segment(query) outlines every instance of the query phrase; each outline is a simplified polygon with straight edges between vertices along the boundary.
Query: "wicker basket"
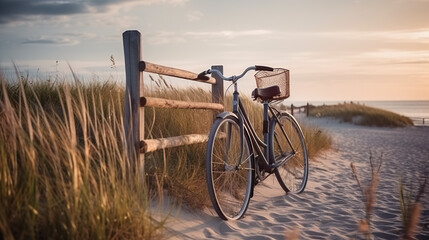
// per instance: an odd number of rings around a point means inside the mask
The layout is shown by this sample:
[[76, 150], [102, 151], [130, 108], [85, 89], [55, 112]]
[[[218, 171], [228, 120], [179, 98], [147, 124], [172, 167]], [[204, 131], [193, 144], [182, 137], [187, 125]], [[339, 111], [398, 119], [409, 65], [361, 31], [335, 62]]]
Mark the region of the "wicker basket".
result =
[[289, 85], [289, 70], [281, 68], [275, 68], [272, 72], [270, 71], [259, 71], [253, 76], [255, 76], [257, 88], [264, 88], [276, 85], [279, 86], [281, 92], [280, 95], [274, 97], [273, 100], [280, 100], [288, 98], [290, 96]]

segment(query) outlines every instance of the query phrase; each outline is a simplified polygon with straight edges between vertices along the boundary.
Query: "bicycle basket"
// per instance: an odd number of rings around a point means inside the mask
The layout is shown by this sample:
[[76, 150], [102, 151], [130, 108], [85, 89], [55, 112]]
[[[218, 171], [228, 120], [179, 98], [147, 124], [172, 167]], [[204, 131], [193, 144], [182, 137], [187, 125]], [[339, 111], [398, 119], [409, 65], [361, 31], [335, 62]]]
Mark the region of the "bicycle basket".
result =
[[272, 71], [259, 71], [253, 76], [255, 76], [257, 88], [264, 88], [276, 85], [279, 86], [281, 92], [280, 95], [273, 97], [273, 100], [280, 100], [288, 98], [290, 96], [289, 85], [289, 70], [281, 68], [276, 68]]

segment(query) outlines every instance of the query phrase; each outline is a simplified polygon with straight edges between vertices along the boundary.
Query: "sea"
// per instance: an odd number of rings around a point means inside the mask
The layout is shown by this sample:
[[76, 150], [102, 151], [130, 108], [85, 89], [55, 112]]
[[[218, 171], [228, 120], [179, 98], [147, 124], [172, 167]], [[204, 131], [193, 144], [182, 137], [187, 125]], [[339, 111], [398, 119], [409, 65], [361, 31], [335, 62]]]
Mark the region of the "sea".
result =
[[[420, 125], [429, 126], [429, 100], [421, 100], [399, 101], [354, 101], [353, 102], [390, 111], [394, 112], [401, 115], [406, 116], [412, 119], [415, 125]], [[346, 101], [314, 101], [309, 103], [313, 105], [321, 105], [325, 104], [328, 105], [332, 105], [340, 103], [344, 103]], [[293, 104], [296, 106], [302, 106], [307, 104], [307, 102], [301, 101], [296, 102], [286, 103], [284, 104]], [[351, 103], [348, 100], [347, 103]]]

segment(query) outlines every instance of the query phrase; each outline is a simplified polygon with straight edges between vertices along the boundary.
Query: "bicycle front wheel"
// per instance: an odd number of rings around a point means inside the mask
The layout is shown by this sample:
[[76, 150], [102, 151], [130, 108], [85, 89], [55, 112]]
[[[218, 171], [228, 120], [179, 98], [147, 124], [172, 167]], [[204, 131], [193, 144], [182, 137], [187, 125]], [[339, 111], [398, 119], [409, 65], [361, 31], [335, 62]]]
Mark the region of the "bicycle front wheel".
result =
[[308, 177], [308, 158], [306, 146], [303, 133], [299, 125], [294, 117], [288, 113], [284, 112], [277, 115], [277, 117], [272, 117], [270, 124], [269, 140], [270, 140], [269, 144], [271, 149], [271, 162], [278, 163], [285, 162], [275, 170], [275, 174], [279, 183], [285, 192], [300, 193], [304, 191]]
[[248, 135], [240, 131], [238, 120], [235, 116], [231, 115], [224, 118], [218, 118], [213, 125], [210, 133], [206, 155], [206, 177], [208, 189], [213, 206], [220, 218], [227, 220], [235, 220], [241, 218], [247, 209], [250, 199], [253, 186], [253, 157], [251, 153], [251, 148]]

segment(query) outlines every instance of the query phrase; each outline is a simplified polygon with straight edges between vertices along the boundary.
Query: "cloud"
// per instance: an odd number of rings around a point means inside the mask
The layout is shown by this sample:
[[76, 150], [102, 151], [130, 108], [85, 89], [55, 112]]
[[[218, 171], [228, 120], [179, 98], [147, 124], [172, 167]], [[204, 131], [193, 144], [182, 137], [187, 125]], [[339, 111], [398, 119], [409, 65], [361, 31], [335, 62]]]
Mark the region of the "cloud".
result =
[[[242, 37], [254, 37], [259, 35], [264, 36], [272, 34], [274, 32], [267, 30], [258, 30], [236, 31], [231, 31], [225, 30], [227, 31], [202, 32], [185, 32], [185, 33], [166, 31], [159, 31], [147, 33], [145, 34], [145, 38], [149, 44], [158, 45], [169, 44], [173, 42], [179, 42], [181, 43], [186, 42], [192, 38], [197, 40], [202, 39], [209, 39], [207, 38], [214, 39], [221, 38], [234, 39]], [[225, 45], [236, 46], [236, 43], [230, 43], [217, 43], [218, 47], [220, 44]]]
[[29, 16], [35, 16], [46, 15], [50, 16], [61, 15], [69, 15], [88, 12], [89, 10], [87, 5], [81, 1], [76, 1], [72, 2], [62, 1], [61, 2], [44, 0], [0, 0], [0, 23], [3, 24], [23, 19], [28, 19]]
[[423, 72], [427, 74], [428, 72], [427, 68], [423, 67], [429, 63], [429, 51], [421, 50], [410, 50], [388, 49], [381, 49], [376, 51], [360, 53], [354, 59], [355, 63], [365, 67], [366, 71], [370, 71], [367, 69], [371, 68], [375, 71], [382, 73], [384, 71], [385, 73], [387, 68], [382, 66], [388, 66], [388, 72], [398, 74], [408, 73], [412, 72], [416, 74]]
[[27, 39], [21, 42], [21, 44], [38, 44], [47, 45], [51, 44], [56, 45], [74, 45], [79, 44], [82, 39], [87, 39], [96, 37], [95, 36], [95, 34], [87, 33], [60, 33], [62, 34], [46, 36], [41, 36], [37, 38], [29, 39]]
[[412, 42], [429, 43], [429, 29], [414, 29], [416, 30], [401, 31], [389, 32], [384, 35], [391, 40], [395, 40], [405, 42]]
[[42, 38], [34, 39], [28, 39], [20, 43], [25, 44], [45, 44], [64, 45], [74, 45], [80, 43], [78, 42], [80, 41], [69, 38], [54, 38], [40, 37]]
[[157, 45], [168, 44], [172, 42], [183, 42], [186, 40], [185, 39], [175, 32], [159, 31], [156, 32], [147, 34], [148, 43], [153, 45]]
[[156, 4], [163, 4], [178, 5], [182, 5], [190, 1], [191, 0], [140, 0], [140, 2], [147, 5]]
[[272, 31], [268, 30], [255, 30], [235, 31], [230, 31], [227, 30], [223, 31], [203, 32], [189, 32], [185, 33], [186, 36], [195, 37], [213, 37], [218, 38], [216, 37], [225, 38], [235, 38], [239, 37], [258, 36], [264, 36], [272, 34]]
[[74, 14], [83, 12], [87, 11], [85, 4], [80, 1], [65, 1], [57, 2], [59, 1], [37, 0], [0, 0], [0, 15], [16, 15], [23, 14], [46, 15], [53, 15]]
[[193, 11], [189, 13], [188, 12], [187, 17], [188, 21], [193, 22], [198, 21], [205, 15], [202, 12], [198, 11]]
[[155, 4], [163, 4], [182, 5], [190, 0], [123, 0], [119, 1], [115, 0], [65, 0], [61, 1], [53, 0], [0, 0], [0, 24], [5, 24], [17, 21], [28, 21], [32, 19], [31, 17], [40, 16], [55, 16], [72, 15], [99, 12], [106, 12], [112, 5], [125, 5], [130, 3], [150, 5]]
[[393, 64], [401, 64], [410, 65], [414, 65], [418, 64], [416, 65], [422, 64], [427, 65], [429, 64], [429, 60], [417, 60], [413, 61], [400, 61]]

